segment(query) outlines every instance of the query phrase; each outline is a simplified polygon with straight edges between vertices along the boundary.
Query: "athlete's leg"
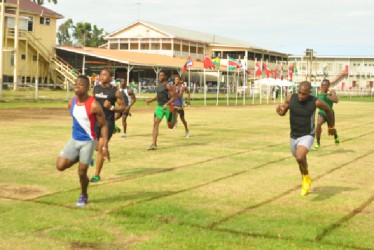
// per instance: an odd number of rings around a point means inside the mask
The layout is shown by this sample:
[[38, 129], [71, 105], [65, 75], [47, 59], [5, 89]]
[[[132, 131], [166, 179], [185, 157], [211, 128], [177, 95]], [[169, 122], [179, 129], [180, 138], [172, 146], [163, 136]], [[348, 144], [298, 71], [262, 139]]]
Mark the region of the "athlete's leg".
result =
[[320, 144], [320, 140], [322, 131], [322, 126], [325, 122], [325, 120], [323, 116], [322, 115], [318, 115], [317, 123], [316, 132], [316, 138], [317, 144]]
[[122, 118], [123, 132], [125, 134], [126, 134], [127, 128], [127, 119], [128, 115], [127, 114], [123, 114]]
[[184, 125], [185, 129], [185, 131], [189, 131], [188, 127], [187, 122], [185, 119], [185, 114], [184, 110], [181, 110], [180, 117], [180, 119]]
[[78, 169], [78, 173], [80, 181], [81, 189], [81, 194], [82, 194], [87, 197], [87, 188], [89, 184], [89, 179], [87, 175], [88, 165], [81, 162], [80, 161]]
[[69, 168], [73, 165], [78, 162], [78, 157], [76, 160], [72, 161], [69, 159], [65, 158], [61, 156], [59, 156], [56, 161], [56, 168], [60, 171], [64, 171], [64, 170]]
[[66, 144], [64, 148], [61, 152], [56, 161], [56, 167], [59, 171], [63, 171], [68, 168], [69, 168], [73, 165], [79, 161], [79, 150], [77, 150], [76, 145], [77, 142], [75, 140], [71, 139], [70, 139], [68, 143]]
[[308, 171], [308, 167], [307, 160], [306, 156], [308, 152], [308, 149], [304, 146], [297, 146], [296, 151], [296, 153], [295, 158], [299, 166], [299, 169], [302, 175], [306, 175], [309, 174]]
[[155, 116], [154, 119], [153, 131], [152, 136], [153, 136], [152, 139], [153, 137], [152, 145], [157, 146], [157, 140], [159, 131], [159, 127], [161, 120], [160, 118], [159, 120], [159, 118]]

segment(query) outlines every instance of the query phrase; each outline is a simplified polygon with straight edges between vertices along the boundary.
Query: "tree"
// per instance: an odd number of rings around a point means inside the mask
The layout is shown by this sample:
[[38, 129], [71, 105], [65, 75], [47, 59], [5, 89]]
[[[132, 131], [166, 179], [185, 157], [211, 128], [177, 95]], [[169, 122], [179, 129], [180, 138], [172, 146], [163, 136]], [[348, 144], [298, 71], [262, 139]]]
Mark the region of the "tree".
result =
[[73, 36], [76, 40], [78, 44], [85, 46], [88, 44], [91, 39], [91, 34], [92, 28], [90, 23], [84, 22], [86, 23], [80, 22], [74, 26]]
[[60, 25], [58, 29], [57, 36], [58, 44], [63, 45], [72, 45], [73, 43], [71, 33], [72, 33], [72, 29], [74, 28], [72, 19], [68, 19], [67, 21]]
[[[43, 5], [44, 4], [44, 0], [33, 0], [33, 2], [38, 4], [39, 5]], [[48, 2], [53, 2], [51, 3], [57, 4], [57, 0], [48, 0]]]
[[97, 47], [105, 43], [104, 36], [107, 34], [103, 34], [104, 32], [104, 30], [102, 29], [97, 29], [99, 28], [95, 25], [94, 24], [93, 29], [91, 35], [91, 39], [87, 45], [88, 46], [93, 47]]

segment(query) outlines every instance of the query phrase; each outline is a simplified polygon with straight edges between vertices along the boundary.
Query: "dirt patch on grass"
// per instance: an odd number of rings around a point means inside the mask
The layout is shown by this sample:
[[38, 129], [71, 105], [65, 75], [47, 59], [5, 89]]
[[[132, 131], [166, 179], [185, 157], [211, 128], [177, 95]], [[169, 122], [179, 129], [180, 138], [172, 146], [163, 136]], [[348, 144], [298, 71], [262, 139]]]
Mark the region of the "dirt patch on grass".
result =
[[30, 198], [34, 198], [43, 194], [47, 194], [47, 190], [45, 188], [38, 186], [27, 186], [7, 185], [1, 185], [0, 188], [0, 196], [4, 197], [15, 198], [26, 199]]

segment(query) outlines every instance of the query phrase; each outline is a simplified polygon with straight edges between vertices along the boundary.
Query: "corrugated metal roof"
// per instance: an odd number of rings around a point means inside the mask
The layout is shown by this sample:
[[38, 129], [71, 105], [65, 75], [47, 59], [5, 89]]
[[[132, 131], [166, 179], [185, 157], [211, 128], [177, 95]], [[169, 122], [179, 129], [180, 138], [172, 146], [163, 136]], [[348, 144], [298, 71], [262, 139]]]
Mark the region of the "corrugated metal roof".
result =
[[[176, 58], [168, 56], [162, 55], [142, 53], [138, 52], [133, 52], [117, 50], [113, 50], [101, 48], [87, 47], [83, 47], [79, 48], [77, 47], [61, 46], [57, 46], [57, 48], [66, 51], [91, 56], [116, 62], [133, 65], [142, 66], [154, 66], [159, 67], [178, 68], [182, 68], [185, 63], [187, 59]], [[204, 66], [202, 62], [193, 60], [193, 66], [189, 69], [194, 70], [202, 70]], [[227, 68], [221, 66], [221, 70], [225, 70]]]
[[[130, 27], [139, 23], [159, 31], [163, 33], [167, 33], [171, 38], [176, 38], [193, 41], [205, 43], [211, 46], [218, 46], [235, 47], [259, 50], [272, 52], [269, 50], [265, 49], [253, 44], [234, 39], [224, 37], [206, 33], [185, 29], [178, 27], [150, 22], [141, 20], [142, 21], [137, 21], [110, 34], [105, 38], [109, 38], [122, 31]], [[283, 54], [285, 53], [275, 52], [278, 53]]]
[[[30, 0], [19, 0], [20, 7], [20, 11], [22, 12], [36, 14], [40, 15], [43, 14], [43, 16], [53, 17], [57, 19], [61, 19], [65, 17], [64, 16], [60, 14], [42, 6], [37, 4]], [[6, 0], [6, 3], [17, 5], [17, 0]]]

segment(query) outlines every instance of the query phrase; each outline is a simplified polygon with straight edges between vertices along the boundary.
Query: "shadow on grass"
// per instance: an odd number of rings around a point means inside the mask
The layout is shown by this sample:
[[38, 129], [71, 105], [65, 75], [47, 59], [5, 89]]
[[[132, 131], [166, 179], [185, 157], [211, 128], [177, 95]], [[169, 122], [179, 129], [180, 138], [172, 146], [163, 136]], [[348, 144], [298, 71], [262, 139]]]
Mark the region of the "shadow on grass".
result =
[[176, 170], [173, 168], [135, 168], [137, 169], [133, 169], [130, 171], [120, 171], [116, 173], [122, 177], [132, 178], [155, 174], [156, 173], [166, 172]]
[[92, 202], [97, 203], [105, 203], [122, 202], [126, 202], [130, 203], [135, 202], [141, 200], [147, 200], [153, 197], [166, 196], [173, 192], [162, 192], [130, 192], [122, 191], [121, 194], [113, 196], [109, 196], [105, 198], [101, 198], [92, 200]]
[[328, 186], [322, 186], [314, 188], [313, 189], [313, 194], [317, 196], [311, 200], [313, 201], [322, 201], [330, 198], [334, 196], [343, 192], [355, 190], [355, 188], [347, 187]]

